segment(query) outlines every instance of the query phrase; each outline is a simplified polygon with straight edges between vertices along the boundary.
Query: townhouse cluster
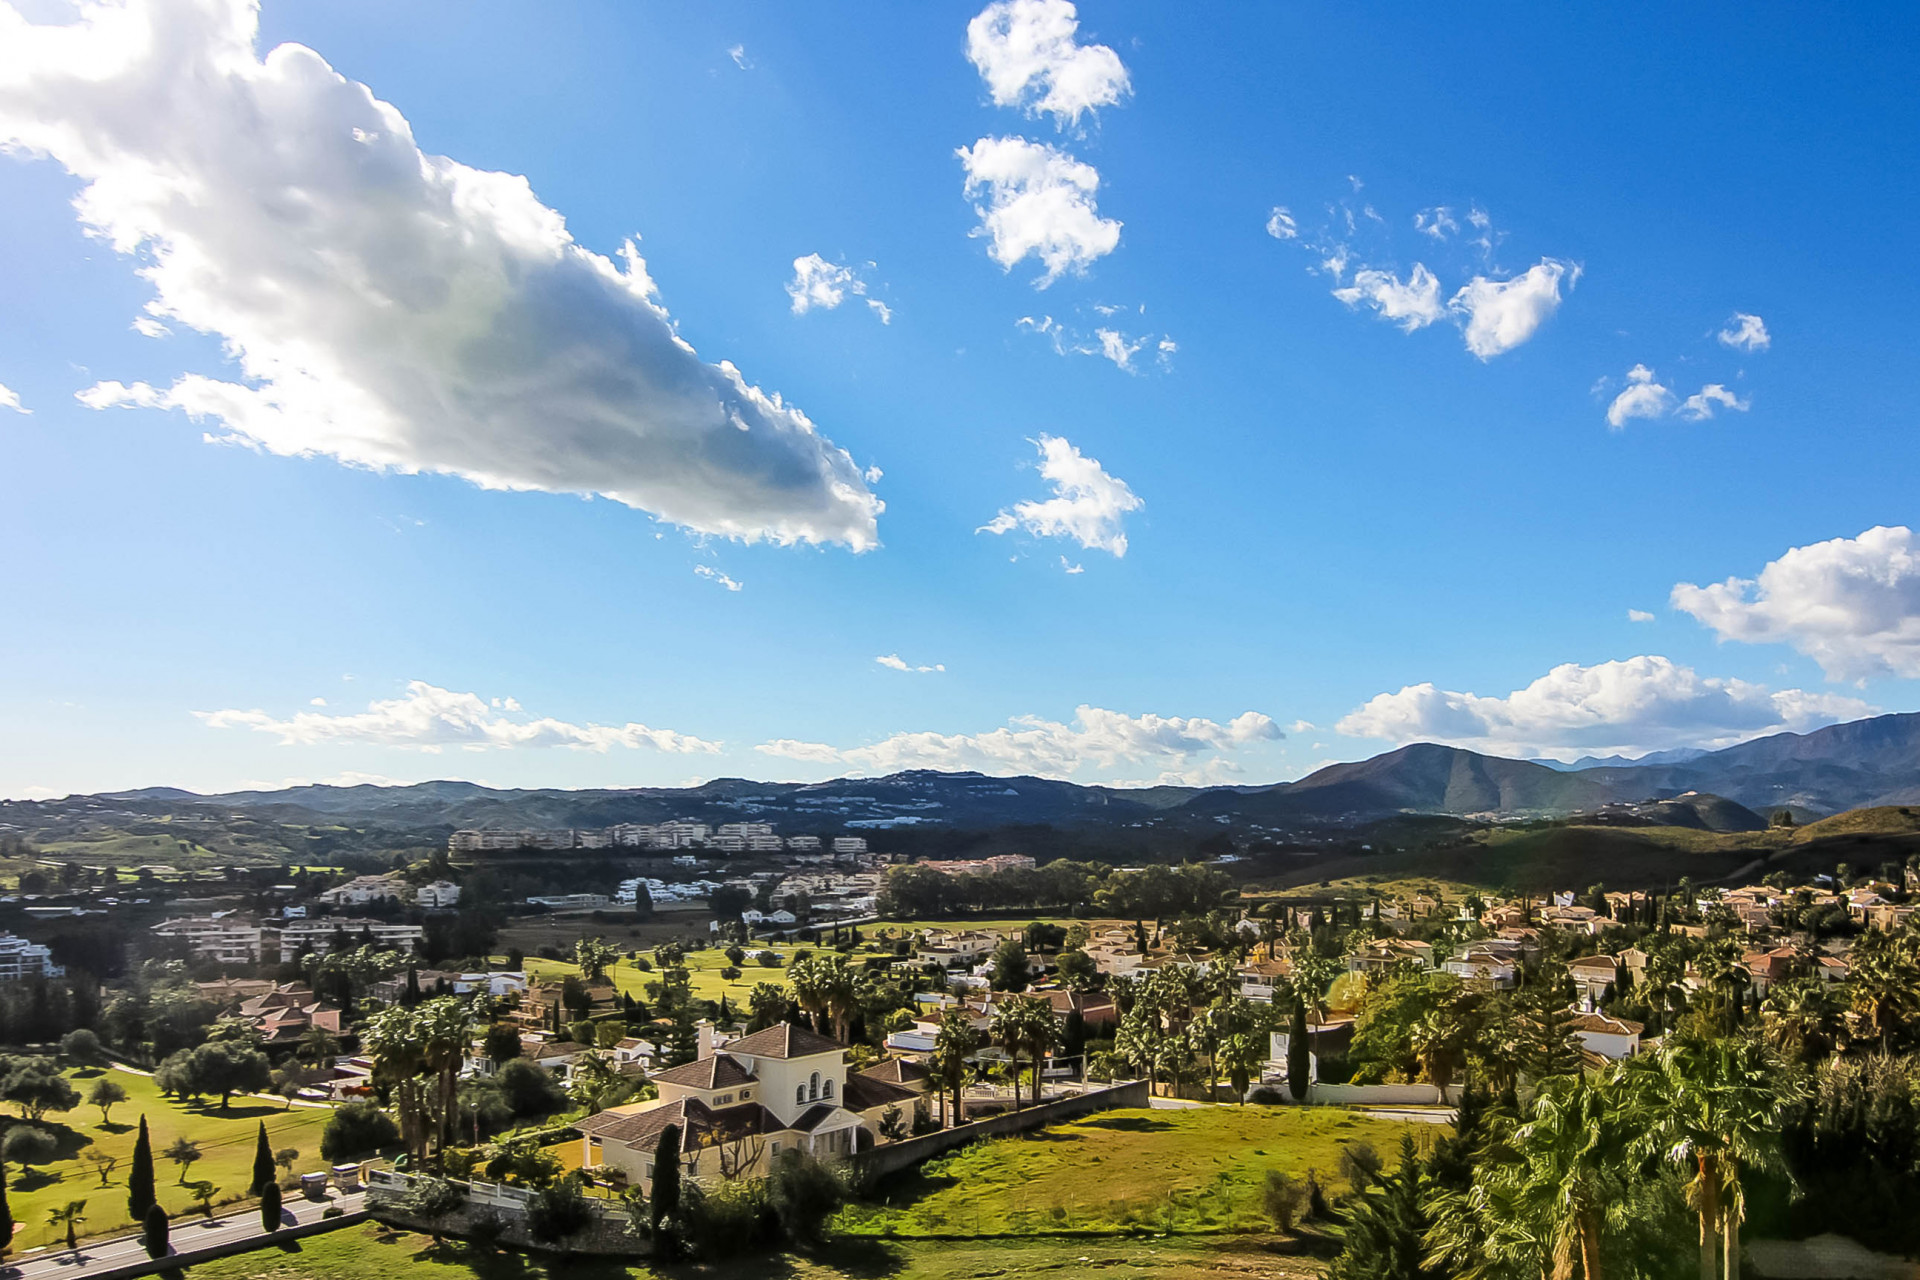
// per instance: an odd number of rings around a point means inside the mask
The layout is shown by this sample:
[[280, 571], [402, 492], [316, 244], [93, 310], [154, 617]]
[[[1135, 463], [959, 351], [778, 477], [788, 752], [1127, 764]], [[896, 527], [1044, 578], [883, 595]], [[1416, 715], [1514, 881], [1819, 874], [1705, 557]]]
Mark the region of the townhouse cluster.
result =
[[683, 819], [655, 824], [620, 824], [594, 829], [461, 829], [449, 835], [449, 851], [459, 853], [525, 850], [594, 850], [633, 849], [655, 851], [697, 849], [726, 854], [747, 853], [862, 854], [869, 850], [865, 836], [779, 835], [771, 824], [758, 822], [723, 823], [716, 826]]

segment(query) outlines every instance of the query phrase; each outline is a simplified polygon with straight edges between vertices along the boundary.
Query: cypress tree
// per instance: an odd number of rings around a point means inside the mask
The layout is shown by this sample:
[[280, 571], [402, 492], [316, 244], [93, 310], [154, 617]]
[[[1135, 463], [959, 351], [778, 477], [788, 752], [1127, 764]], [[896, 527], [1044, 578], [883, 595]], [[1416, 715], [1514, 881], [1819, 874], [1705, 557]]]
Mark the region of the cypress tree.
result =
[[1288, 1039], [1287, 1062], [1287, 1085], [1290, 1096], [1297, 1102], [1305, 1100], [1310, 1086], [1310, 1073], [1309, 1044], [1304, 1002], [1296, 997], [1293, 1003]]
[[269, 1181], [261, 1195], [260, 1208], [262, 1230], [269, 1232], [279, 1229], [282, 1209], [282, 1196], [277, 1182]]
[[146, 1221], [150, 1210], [156, 1206], [154, 1164], [147, 1119], [142, 1115], [127, 1182], [129, 1217], [136, 1221]]
[[258, 1125], [256, 1150], [253, 1161], [252, 1181], [249, 1187], [249, 1194], [264, 1194], [268, 1187], [277, 1185], [275, 1178], [276, 1167], [263, 1120]]
[[14, 1224], [7, 1195], [7, 1171], [4, 1163], [0, 1161], [0, 1254], [10, 1250]]
[[150, 1206], [142, 1217], [143, 1229], [142, 1233], [144, 1246], [151, 1258], [161, 1258], [169, 1252], [169, 1236], [170, 1232], [168, 1216], [157, 1203]]
[[673, 1253], [671, 1230], [679, 1212], [681, 1183], [680, 1157], [681, 1151], [681, 1128], [677, 1125], [669, 1125], [661, 1132], [655, 1152], [650, 1203], [655, 1249], [671, 1259]]

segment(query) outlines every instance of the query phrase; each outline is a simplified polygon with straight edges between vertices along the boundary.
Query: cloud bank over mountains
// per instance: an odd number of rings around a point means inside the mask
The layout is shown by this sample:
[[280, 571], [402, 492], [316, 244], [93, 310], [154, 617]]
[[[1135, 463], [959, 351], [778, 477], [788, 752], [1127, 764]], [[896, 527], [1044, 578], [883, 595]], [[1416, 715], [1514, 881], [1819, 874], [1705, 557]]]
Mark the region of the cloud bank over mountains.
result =
[[287, 456], [326, 456], [357, 467], [457, 475], [486, 488], [600, 495], [701, 533], [752, 541], [875, 547], [882, 504], [849, 454], [824, 438], [801, 410], [749, 382], [730, 361], [706, 362], [676, 333], [633, 240], [613, 260], [582, 247], [524, 179], [421, 152], [402, 113], [298, 44], [256, 55], [257, 10], [244, 0], [131, 0], [123, 7], [86, 7], [73, 25], [38, 26], [0, 5], [0, 142], [54, 159], [86, 184], [75, 206], [85, 226], [134, 261], [153, 290], [145, 332], [170, 324], [220, 336], [240, 375], [185, 372], [166, 388], [106, 380], [82, 395], [87, 406], [166, 408], [215, 424], [217, 438]]

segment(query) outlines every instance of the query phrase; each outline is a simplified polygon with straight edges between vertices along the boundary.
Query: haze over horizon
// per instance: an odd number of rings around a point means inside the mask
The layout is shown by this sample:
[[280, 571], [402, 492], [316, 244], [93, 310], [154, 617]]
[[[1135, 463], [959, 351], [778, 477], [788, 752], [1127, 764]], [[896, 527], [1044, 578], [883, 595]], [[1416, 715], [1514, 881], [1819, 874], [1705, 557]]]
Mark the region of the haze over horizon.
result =
[[928, 767], [1122, 785], [1271, 783], [1422, 740], [1524, 760], [1707, 748], [1920, 706], [1920, 562], [1911, 527], [1907, 296], [1918, 281], [1900, 231], [1914, 198], [1909, 9], [1788, 14], [1764, 25], [1734, 6], [1570, 14], [1499, 5], [1468, 28], [1435, 13], [1370, 24], [1325, 3], [1201, 24], [1148, 4], [1010, 0], [954, 6], [664, 9], [218, 0], [0, 1], [0, 524], [15, 619], [0, 638], [0, 797], [464, 778], [507, 787], [669, 786], [722, 776], [798, 781]]

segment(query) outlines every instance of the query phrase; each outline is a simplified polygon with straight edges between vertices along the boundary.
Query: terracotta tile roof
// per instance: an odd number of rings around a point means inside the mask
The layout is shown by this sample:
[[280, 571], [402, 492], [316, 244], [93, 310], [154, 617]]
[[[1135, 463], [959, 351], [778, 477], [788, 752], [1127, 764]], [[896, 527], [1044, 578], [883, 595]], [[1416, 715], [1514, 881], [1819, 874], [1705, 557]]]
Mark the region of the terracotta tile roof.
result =
[[925, 1065], [905, 1058], [891, 1058], [859, 1073], [857, 1078], [877, 1080], [890, 1084], [903, 1085], [931, 1079], [931, 1072]]
[[653, 1144], [668, 1125], [682, 1125], [682, 1150], [753, 1134], [774, 1134], [787, 1128], [773, 1113], [757, 1103], [741, 1104], [714, 1110], [695, 1099], [683, 1099], [641, 1111], [603, 1111], [574, 1124], [577, 1131], [603, 1141], [644, 1148]]
[[1594, 1013], [1583, 1013], [1572, 1018], [1568, 1025], [1572, 1031], [1620, 1035], [1637, 1035], [1644, 1030], [1644, 1024]]
[[882, 1080], [857, 1075], [848, 1078], [842, 1091], [841, 1104], [850, 1111], [861, 1112], [884, 1106], [910, 1104], [918, 1101], [921, 1096], [918, 1091]]
[[736, 1086], [754, 1082], [755, 1076], [744, 1069], [740, 1064], [724, 1054], [715, 1055], [653, 1073], [651, 1079], [655, 1082], [704, 1089], [713, 1089]]
[[786, 1021], [727, 1044], [727, 1052], [743, 1056], [787, 1059], [841, 1051], [845, 1047], [832, 1040]]

